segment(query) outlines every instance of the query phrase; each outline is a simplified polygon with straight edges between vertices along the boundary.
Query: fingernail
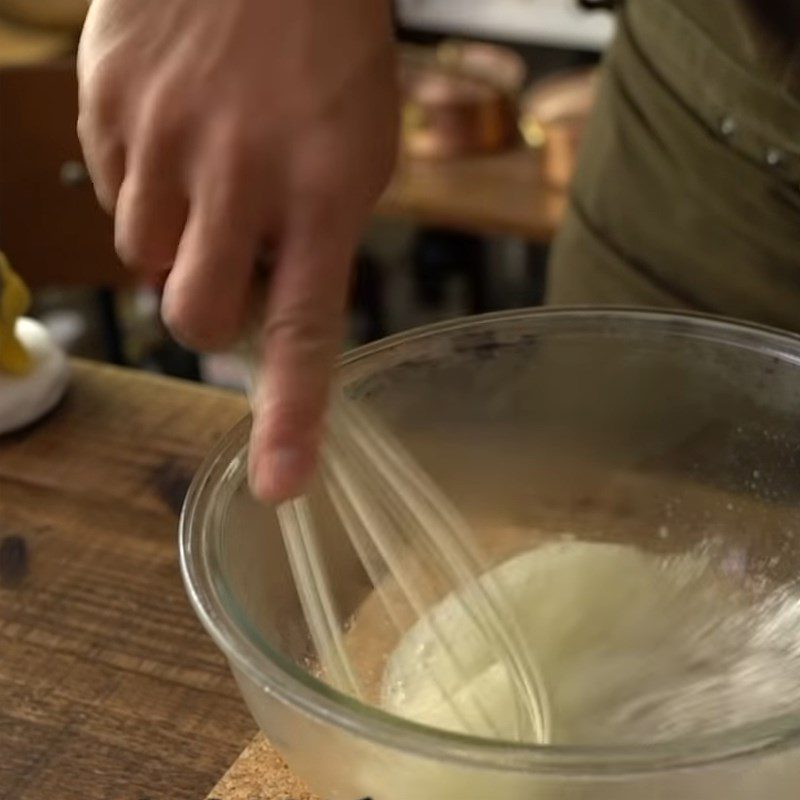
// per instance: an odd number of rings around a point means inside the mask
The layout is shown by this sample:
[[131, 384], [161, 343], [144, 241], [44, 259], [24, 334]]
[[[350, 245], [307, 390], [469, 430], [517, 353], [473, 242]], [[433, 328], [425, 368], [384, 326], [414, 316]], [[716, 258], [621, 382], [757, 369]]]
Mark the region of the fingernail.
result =
[[289, 447], [280, 447], [260, 458], [256, 466], [253, 482], [253, 490], [260, 499], [271, 502], [280, 502], [290, 498], [300, 493], [311, 469], [311, 460], [308, 454], [299, 448]]

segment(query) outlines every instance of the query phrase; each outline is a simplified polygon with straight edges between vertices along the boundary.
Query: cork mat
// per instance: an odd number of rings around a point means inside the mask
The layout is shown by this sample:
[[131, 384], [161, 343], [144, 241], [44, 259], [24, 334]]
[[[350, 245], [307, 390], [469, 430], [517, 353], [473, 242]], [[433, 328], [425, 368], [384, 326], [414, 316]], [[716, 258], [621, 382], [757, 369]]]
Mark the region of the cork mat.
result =
[[296, 777], [264, 736], [259, 733], [244, 750], [207, 797], [206, 800], [320, 800], [317, 796], [312, 794], [301, 780]]

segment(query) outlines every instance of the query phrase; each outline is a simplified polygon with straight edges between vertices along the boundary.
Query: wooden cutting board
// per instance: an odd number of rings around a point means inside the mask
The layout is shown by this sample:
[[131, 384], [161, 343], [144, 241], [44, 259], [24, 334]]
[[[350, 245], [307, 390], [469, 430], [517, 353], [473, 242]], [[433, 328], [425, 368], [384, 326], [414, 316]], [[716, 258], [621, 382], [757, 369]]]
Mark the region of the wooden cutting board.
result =
[[295, 776], [263, 735], [259, 733], [240, 755], [205, 800], [320, 800], [317, 796], [312, 794], [301, 780]]

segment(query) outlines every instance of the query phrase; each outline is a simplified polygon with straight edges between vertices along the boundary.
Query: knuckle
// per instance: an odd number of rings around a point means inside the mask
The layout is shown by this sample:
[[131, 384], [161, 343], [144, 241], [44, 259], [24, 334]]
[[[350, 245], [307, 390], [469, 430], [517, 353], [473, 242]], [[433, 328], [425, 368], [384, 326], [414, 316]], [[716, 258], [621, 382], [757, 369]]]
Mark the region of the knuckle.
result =
[[324, 385], [320, 385], [319, 390], [314, 392], [306, 391], [288, 398], [284, 397], [272, 400], [269, 404], [268, 409], [271, 422], [271, 438], [277, 442], [302, 438], [317, 439], [319, 434], [325, 407], [326, 393], [324, 389]]
[[118, 186], [115, 182], [114, 178], [108, 174], [108, 169], [104, 170], [97, 166], [89, 168], [90, 175], [95, 195], [100, 206], [109, 216], [114, 217], [116, 211], [118, 196]]
[[119, 202], [117, 208], [114, 231], [114, 244], [117, 254], [123, 263], [131, 267], [140, 266], [140, 254], [141, 243], [133, 226], [128, 222], [122, 202]]
[[[357, 181], [348, 172], [344, 164], [338, 163], [323, 164], [308, 162], [296, 174], [292, 187], [293, 198], [304, 212], [311, 224], [323, 229], [328, 229], [340, 226], [356, 208], [360, 208], [360, 188]], [[347, 202], [343, 202], [343, 198], [347, 198]]]
[[138, 134], [152, 151], [162, 152], [166, 149], [171, 149], [185, 138], [191, 126], [191, 111], [182, 100], [181, 93], [174, 87], [167, 85], [153, 90], [142, 102], [138, 122]]
[[123, 186], [119, 196], [115, 215], [114, 238], [115, 249], [122, 262], [131, 267], [142, 267], [147, 266], [146, 251], [146, 241], [143, 234], [141, 221], [137, 217], [135, 211], [135, 199], [132, 195], [131, 188], [131, 182], [128, 178]]
[[120, 259], [131, 268], [146, 269], [167, 269], [174, 260], [176, 233], [160, 223], [158, 216], [136, 217], [126, 214], [123, 208], [118, 208], [115, 229], [115, 249]]
[[[332, 166], [314, 170], [304, 170], [293, 183], [292, 190], [293, 199], [312, 223], [321, 226], [335, 225], [344, 218], [353, 200], [352, 183], [348, 181], [341, 167]], [[342, 202], [342, 198], [347, 198], [349, 202]]]
[[141, 235], [140, 231], [132, 227], [118, 227], [115, 232], [115, 247], [117, 254], [123, 263], [132, 268], [142, 269], [158, 267], [163, 265], [165, 259], [150, 244], [145, 236]]
[[127, 266], [131, 267], [144, 266], [141, 262], [140, 255], [138, 248], [138, 243], [134, 237], [132, 237], [128, 231], [117, 226], [115, 229], [115, 239], [114, 243], [117, 254], [122, 262]]
[[245, 120], [241, 120], [238, 116], [228, 119], [218, 126], [214, 134], [213, 145], [214, 151], [222, 171], [234, 180], [243, 180], [252, 175], [254, 167], [260, 163], [264, 153], [268, 150], [267, 136], [261, 136], [250, 128]]
[[115, 129], [119, 122], [120, 110], [122, 103], [123, 88], [121, 82], [116, 76], [116, 70], [109, 66], [105, 68], [98, 68], [89, 76], [82, 80], [80, 90], [79, 134], [84, 136], [109, 129]]
[[345, 195], [338, 189], [336, 184], [328, 184], [319, 188], [312, 199], [307, 203], [307, 213], [312, 226], [321, 231], [332, 231], [340, 229], [348, 216], [347, 212], [351, 210], [349, 205], [341, 202], [341, 198]]
[[187, 347], [201, 351], [211, 351], [227, 347], [235, 341], [239, 331], [239, 318], [234, 309], [214, 308], [213, 312], [206, 304], [198, 302], [185, 293], [180, 293], [176, 295], [165, 296], [162, 305], [162, 318], [167, 328], [176, 340]]
[[338, 317], [307, 312], [289, 310], [279, 315], [272, 315], [265, 324], [265, 335], [272, 346], [280, 346], [289, 350], [293, 360], [306, 364], [314, 364], [325, 363], [330, 360], [335, 352], [339, 327]]
[[296, 174], [295, 186], [299, 193], [311, 195], [322, 201], [333, 201], [340, 190], [348, 185], [348, 170], [344, 159], [330, 158], [329, 154], [314, 152], [303, 154], [302, 159]]

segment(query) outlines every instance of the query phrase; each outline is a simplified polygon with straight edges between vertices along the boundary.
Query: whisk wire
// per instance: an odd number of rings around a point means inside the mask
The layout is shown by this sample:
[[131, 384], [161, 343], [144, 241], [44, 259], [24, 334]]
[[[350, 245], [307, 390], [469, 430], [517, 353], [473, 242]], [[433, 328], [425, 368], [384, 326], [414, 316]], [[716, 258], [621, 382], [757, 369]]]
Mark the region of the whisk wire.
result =
[[343, 692], [358, 698], [363, 696], [358, 679], [347, 654], [328, 576], [325, 567], [307, 499], [299, 498], [289, 503], [285, 503], [278, 507], [277, 512], [290, 565], [301, 604], [318, 657], [331, 685]]
[[[408, 621], [398, 610], [398, 596], [389, 594], [386, 577], [391, 574], [403, 598], [418, 619], [425, 620], [434, 641], [447, 644], [448, 638], [437, 622], [425, 613], [439, 593], [434, 582], [429, 580], [430, 576], [418, 565], [419, 553], [413, 564], [409, 563], [408, 548], [400, 547], [400, 537], [394, 539], [390, 536], [375, 537], [369, 532], [374, 530], [393, 531], [391, 517], [375, 503], [366, 502], [362, 492], [354, 489], [354, 480], [347, 467], [343, 467], [343, 460], [332, 447], [326, 449], [323, 469], [333, 489], [332, 498], [350, 539], [397, 630], [402, 631], [406, 629]], [[443, 699], [465, 730], [470, 731], [475, 728], [461, 706], [454, 699], [435, 669], [432, 677]], [[456, 674], [466, 678], [468, 673], [455, 648], [449, 645], [442, 649], [446, 659]], [[477, 713], [486, 728], [499, 735], [498, 729], [480, 698], [472, 698]]]
[[[432, 603], [419, 595], [419, 575], [407, 575], [407, 552], [415, 552], [430, 571], [435, 568], [444, 576], [444, 584], [463, 604], [468, 617], [499, 656], [515, 689], [520, 738], [531, 734], [539, 741], [546, 741], [549, 729], [549, 716], [545, 688], [536, 664], [529, 657], [514, 615], [503, 598], [502, 589], [486, 574], [479, 580], [484, 564], [465, 521], [429, 478], [391, 435], [362, 409], [357, 410], [338, 397], [331, 408], [331, 446], [346, 449], [332, 472], [344, 473], [353, 470], [356, 463], [364, 465], [354, 491], [351, 485], [350, 494], [360, 495], [362, 511], [367, 497], [373, 506], [378, 498], [389, 511], [380, 523], [374, 519], [365, 519], [365, 530], [384, 557], [393, 576], [421, 618]], [[391, 546], [397, 549], [405, 537], [404, 559], [393, 553], [391, 562], [386, 557]]]

